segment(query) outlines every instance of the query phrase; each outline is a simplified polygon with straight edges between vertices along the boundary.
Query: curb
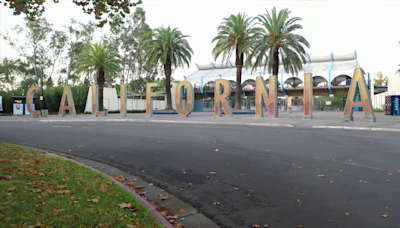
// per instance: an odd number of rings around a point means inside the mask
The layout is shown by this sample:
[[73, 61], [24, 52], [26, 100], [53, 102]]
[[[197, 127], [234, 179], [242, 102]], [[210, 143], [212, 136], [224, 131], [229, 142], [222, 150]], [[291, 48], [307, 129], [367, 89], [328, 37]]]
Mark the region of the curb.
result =
[[49, 152], [45, 151], [46, 154], [53, 156], [59, 157], [65, 160], [67, 160], [78, 164], [81, 166], [89, 169], [105, 176], [111, 179], [112, 180], [121, 187], [132, 195], [138, 200], [147, 208], [148, 208], [155, 217], [163, 224], [165, 228], [174, 228], [169, 221], [149, 203], [144, 199], [137, 194], [122, 183], [117, 180], [113, 177], [107, 174], [102, 172], [99, 170], [87, 165], [72, 159], [67, 158], [63, 156], [59, 156], [56, 154]]
[[294, 125], [286, 124], [280, 124], [258, 123], [247, 123], [225, 122], [213, 122], [191, 121], [186, 121], [164, 120], [153, 120], [131, 119], [102, 119], [104, 120], [96, 119], [89, 119], [87, 120], [38, 120], [41, 122], [131, 122], [148, 123], [146, 122], [155, 123], [168, 123], [189, 124], [200, 124], [205, 125], [203, 124], [212, 125], [226, 125], [247, 126], [260, 126], [281, 127], [289, 127], [293, 129]]
[[385, 128], [381, 128], [365, 127], [356, 127], [338, 126], [312, 126], [312, 128], [327, 129], [336, 129], [349, 130], [353, 130], [370, 131], [376, 131], [393, 132], [400, 132], [400, 129]]

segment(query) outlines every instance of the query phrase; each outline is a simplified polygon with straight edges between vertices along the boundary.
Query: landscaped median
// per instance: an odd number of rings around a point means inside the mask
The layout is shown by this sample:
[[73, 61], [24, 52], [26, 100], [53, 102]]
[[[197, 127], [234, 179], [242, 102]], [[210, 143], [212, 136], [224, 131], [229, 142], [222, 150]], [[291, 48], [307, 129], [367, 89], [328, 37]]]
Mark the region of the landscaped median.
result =
[[151, 211], [130, 193], [106, 176], [84, 167], [77, 163], [31, 149], [0, 142], [0, 227], [111, 227], [160, 228], [165, 226], [153, 215]]

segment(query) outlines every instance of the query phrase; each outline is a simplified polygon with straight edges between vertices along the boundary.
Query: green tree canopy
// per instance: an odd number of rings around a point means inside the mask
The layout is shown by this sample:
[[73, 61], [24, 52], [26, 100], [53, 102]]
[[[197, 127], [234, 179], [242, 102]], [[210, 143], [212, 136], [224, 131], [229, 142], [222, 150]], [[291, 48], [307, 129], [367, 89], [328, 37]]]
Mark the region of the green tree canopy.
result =
[[[118, 24], [123, 22], [116, 15], [123, 17], [130, 14], [130, 8], [135, 7], [143, 2], [140, 0], [136, 1], [128, 0], [72, 0], [72, 2], [81, 7], [84, 13], [91, 14], [93, 13], [95, 15], [95, 19], [99, 21], [99, 26], [102, 26], [108, 22], [110, 24]], [[16, 15], [25, 14], [29, 20], [35, 20], [42, 15], [45, 10], [44, 4], [46, 0], [0, 0], [0, 4], [5, 4], [3, 5], [13, 10], [13, 14]], [[59, 3], [60, 0], [53, 0], [54, 3]], [[108, 16], [105, 18], [101, 17], [104, 15]]]
[[382, 72], [378, 72], [375, 74], [374, 83], [377, 85], [388, 85], [388, 77], [383, 75], [383, 73]]
[[238, 110], [241, 109], [241, 89], [242, 91], [241, 82], [242, 71], [245, 55], [250, 55], [250, 48], [254, 38], [255, 34], [260, 33], [259, 29], [253, 27], [252, 18], [247, 16], [245, 13], [239, 13], [236, 15], [231, 14], [228, 18], [224, 18], [222, 23], [218, 26], [218, 32], [217, 36], [213, 38], [212, 43], [216, 42], [215, 46], [212, 51], [215, 61], [222, 53], [222, 61], [228, 62], [234, 51], [236, 55], [236, 62], [235, 60], [236, 70], [236, 81], [235, 104], [234, 109]]
[[88, 75], [96, 74], [96, 80], [99, 87], [99, 111], [103, 111], [103, 92], [104, 84], [107, 80], [109, 83], [113, 81], [113, 79], [119, 75], [121, 71], [121, 64], [120, 55], [114, 50], [108, 47], [106, 43], [100, 44], [92, 44], [89, 48], [85, 50], [79, 55], [79, 59], [77, 65], [80, 73], [85, 73]]
[[[278, 75], [280, 61], [284, 62], [283, 63], [285, 73], [290, 73], [296, 76], [300, 70], [301, 71], [306, 60], [306, 51], [303, 45], [309, 49], [310, 45], [306, 39], [302, 36], [294, 33], [296, 30], [303, 29], [302, 25], [297, 23], [302, 18], [298, 17], [289, 18], [289, 14], [292, 12], [287, 9], [280, 10], [279, 14], [274, 6], [270, 14], [267, 10], [267, 13], [258, 15], [257, 19], [261, 25], [260, 33], [258, 33], [252, 48], [252, 51], [246, 62], [246, 66], [252, 66], [252, 70], [255, 70], [258, 65], [265, 65], [270, 73], [274, 75]], [[254, 64], [252, 64], [251, 60], [255, 60]], [[280, 60], [279, 55], [281, 55], [281, 60]]]
[[169, 26], [167, 27], [161, 27], [149, 32], [149, 34], [152, 38], [144, 41], [144, 46], [145, 54], [144, 58], [146, 65], [150, 68], [160, 63], [164, 66], [164, 72], [166, 80], [165, 86], [166, 86], [167, 103], [166, 107], [167, 111], [172, 109], [171, 91], [170, 92], [171, 85], [170, 83], [172, 71], [172, 67], [189, 67], [193, 51], [188, 42], [186, 38], [189, 36], [183, 34], [179, 29], [175, 28], [173, 29]]

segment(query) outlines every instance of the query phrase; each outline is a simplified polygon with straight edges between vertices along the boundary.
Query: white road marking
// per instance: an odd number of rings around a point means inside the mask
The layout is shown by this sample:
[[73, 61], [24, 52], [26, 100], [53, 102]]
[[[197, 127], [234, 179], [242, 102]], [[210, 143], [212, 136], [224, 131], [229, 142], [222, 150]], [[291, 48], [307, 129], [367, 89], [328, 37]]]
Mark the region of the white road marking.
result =
[[334, 160], [335, 162], [351, 165], [353, 165], [366, 168], [372, 169], [385, 171], [390, 172], [395, 172], [397, 171], [391, 170], [390, 170], [382, 168], [370, 166], [358, 164], [349, 162], [340, 161]]
[[55, 128], [62, 127], [60, 128], [64, 127], [68, 127], [67, 128], [72, 126], [50, 126], [53, 127], [57, 127]]

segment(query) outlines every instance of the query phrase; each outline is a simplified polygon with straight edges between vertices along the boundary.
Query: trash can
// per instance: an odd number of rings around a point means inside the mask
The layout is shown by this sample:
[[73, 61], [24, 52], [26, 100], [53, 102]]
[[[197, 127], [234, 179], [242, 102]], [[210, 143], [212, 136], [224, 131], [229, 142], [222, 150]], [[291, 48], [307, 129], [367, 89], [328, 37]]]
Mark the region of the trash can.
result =
[[400, 114], [400, 109], [399, 105], [400, 101], [400, 95], [395, 95], [393, 96], [392, 97], [393, 102], [392, 104], [393, 108], [392, 115], [396, 115], [399, 116]]

